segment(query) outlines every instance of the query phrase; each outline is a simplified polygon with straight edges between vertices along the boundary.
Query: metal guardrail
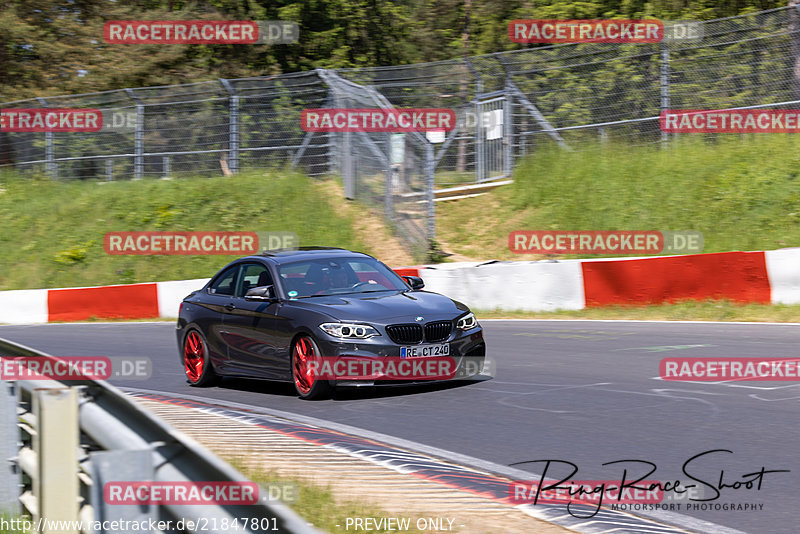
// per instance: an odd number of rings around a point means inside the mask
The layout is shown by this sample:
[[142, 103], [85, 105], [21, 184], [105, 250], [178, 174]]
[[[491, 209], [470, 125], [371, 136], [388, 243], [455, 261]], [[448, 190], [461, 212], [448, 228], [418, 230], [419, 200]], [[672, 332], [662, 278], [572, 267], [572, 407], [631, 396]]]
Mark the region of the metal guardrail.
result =
[[[139, 407], [122, 392], [104, 381], [94, 380], [0, 381], [0, 451], [5, 459], [0, 476], [0, 512], [29, 515], [33, 525], [43, 532], [78, 532], [74, 530], [52, 528], [56, 521], [69, 521], [62, 524], [83, 525], [82, 532], [128, 532], [113, 528], [113, 521], [171, 521], [169, 532], [276, 532], [309, 534], [318, 532], [281, 502], [268, 500], [268, 493], [262, 490], [258, 502], [251, 505], [206, 504], [110, 505], [105, 503], [103, 488], [108, 481], [189, 482], [248, 482], [244, 476], [202, 446]], [[0, 339], [0, 356], [53, 357], [26, 347]], [[195, 525], [195, 529], [185, 528], [188, 520]], [[92, 530], [100, 522], [105, 529]], [[184, 520], [183, 528], [178, 528], [179, 520]], [[157, 532], [148, 528], [137, 532]]]

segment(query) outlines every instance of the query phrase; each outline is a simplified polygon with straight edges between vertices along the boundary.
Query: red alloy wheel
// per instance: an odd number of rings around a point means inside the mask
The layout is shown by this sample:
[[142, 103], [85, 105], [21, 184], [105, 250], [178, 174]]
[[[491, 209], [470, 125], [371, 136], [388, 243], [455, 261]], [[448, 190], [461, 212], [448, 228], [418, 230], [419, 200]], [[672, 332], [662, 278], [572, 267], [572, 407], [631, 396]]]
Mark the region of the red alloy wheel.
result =
[[184, 362], [186, 374], [191, 383], [197, 383], [201, 378], [203, 374], [205, 361], [205, 347], [202, 338], [197, 331], [192, 331], [186, 336], [184, 351]]
[[293, 351], [293, 375], [295, 384], [298, 391], [302, 395], [307, 395], [314, 386], [315, 378], [315, 372], [313, 366], [309, 364], [316, 358], [314, 347], [307, 336], [302, 336], [296, 341]]

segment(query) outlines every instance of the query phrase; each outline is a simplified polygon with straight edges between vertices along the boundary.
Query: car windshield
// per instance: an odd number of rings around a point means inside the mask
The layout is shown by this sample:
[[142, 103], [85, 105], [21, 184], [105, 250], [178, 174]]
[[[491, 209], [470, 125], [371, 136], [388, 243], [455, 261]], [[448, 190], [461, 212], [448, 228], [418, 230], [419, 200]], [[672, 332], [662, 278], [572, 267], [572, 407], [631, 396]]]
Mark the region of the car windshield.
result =
[[370, 258], [326, 258], [288, 263], [279, 266], [280, 280], [289, 298], [300, 298], [329, 295], [359, 293], [371, 293], [381, 291], [400, 291], [409, 289], [402, 278], [380, 262]]

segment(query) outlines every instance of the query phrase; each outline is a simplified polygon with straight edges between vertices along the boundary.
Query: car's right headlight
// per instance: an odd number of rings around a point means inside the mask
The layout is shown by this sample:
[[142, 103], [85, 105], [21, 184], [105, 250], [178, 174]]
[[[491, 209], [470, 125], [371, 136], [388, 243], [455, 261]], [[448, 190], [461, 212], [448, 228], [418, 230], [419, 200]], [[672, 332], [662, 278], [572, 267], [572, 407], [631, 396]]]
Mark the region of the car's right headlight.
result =
[[457, 320], [457, 328], [466, 331], [476, 327], [478, 324], [474, 314], [470, 312]]
[[348, 339], [366, 339], [375, 336], [380, 336], [380, 333], [373, 327], [369, 325], [350, 323], [322, 323], [319, 327], [331, 336]]

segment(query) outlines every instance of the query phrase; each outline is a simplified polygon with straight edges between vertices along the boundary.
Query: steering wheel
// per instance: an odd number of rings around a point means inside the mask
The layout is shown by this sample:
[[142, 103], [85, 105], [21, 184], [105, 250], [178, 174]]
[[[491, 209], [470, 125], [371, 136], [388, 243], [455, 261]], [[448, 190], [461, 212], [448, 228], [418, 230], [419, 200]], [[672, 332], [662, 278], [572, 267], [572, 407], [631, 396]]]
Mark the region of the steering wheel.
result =
[[354, 289], [360, 286], [365, 285], [379, 285], [371, 282], [366, 281], [368, 282], [360, 282], [356, 283], [349, 287], [349, 289]]

